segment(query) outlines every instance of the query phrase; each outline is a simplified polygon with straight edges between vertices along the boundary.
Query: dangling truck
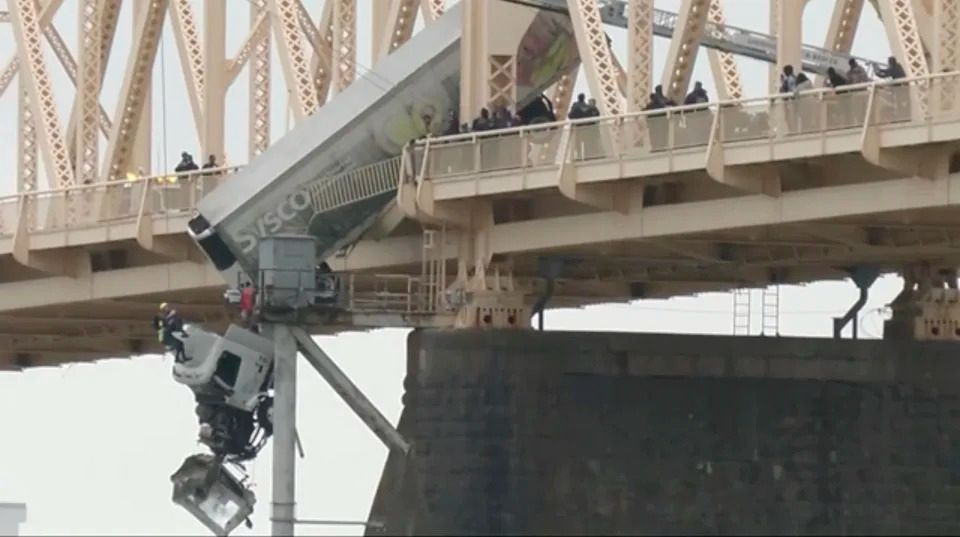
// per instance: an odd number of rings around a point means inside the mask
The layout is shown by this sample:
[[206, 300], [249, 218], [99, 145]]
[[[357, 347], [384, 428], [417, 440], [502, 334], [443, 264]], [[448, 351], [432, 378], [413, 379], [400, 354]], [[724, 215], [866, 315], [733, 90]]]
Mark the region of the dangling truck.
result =
[[[460, 107], [461, 4], [456, 5], [302, 122], [269, 149], [199, 202], [198, 215], [189, 222], [189, 233], [231, 286], [240, 281], [261, 282], [270, 278], [260, 259], [260, 241], [287, 234], [310, 235], [316, 240], [316, 266], [360, 238], [395, 199], [400, 173], [400, 157], [404, 145], [429, 133], [438, 136], [449, 113]], [[254, 496], [243, 482], [241, 463], [255, 456], [271, 433], [272, 354], [269, 340], [235, 325], [222, 337], [191, 326], [183, 331], [187, 362], [175, 366], [174, 379], [193, 388], [197, 398], [202, 440], [212, 449], [214, 455], [195, 455], [173, 476], [176, 500], [218, 534], [226, 535], [251, 514]], [[516, 41], [507, 45], [516, 55], [515, 85], [518, 108], [542, 109], [542, 93], [580, 62], [570, 18], [562, 14], [497, 2], [499, 37]], [[210, 499], [212, 493], [238, 507], [229, 509]]]

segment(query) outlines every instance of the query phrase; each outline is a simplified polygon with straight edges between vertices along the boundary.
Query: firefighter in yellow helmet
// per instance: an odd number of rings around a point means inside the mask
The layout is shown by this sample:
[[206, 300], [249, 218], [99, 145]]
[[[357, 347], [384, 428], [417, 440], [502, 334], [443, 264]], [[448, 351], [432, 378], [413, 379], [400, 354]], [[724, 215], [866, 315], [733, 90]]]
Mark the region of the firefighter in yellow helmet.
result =
[[158, 333], [158, 339], [167, 349], [175, 352], [175, 359], [179, 362], [185, 360], [183, 345], [182, 341], [173, 336], [174, 333], [182, 333], [183, 329], [183, 322], [176, 311], [166, 303], [161, 303], [159, 307], [159, 315], [154, 317], [154, 326]]

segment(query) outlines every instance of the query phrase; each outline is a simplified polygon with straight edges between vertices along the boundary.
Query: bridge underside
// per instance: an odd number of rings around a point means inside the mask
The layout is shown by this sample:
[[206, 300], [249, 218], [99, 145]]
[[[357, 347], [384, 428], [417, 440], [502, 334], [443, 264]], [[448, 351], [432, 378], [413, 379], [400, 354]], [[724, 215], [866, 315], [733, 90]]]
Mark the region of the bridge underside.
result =
[[[866, 216], [838, 218], [792, 225], [758, 226], [707, 233], [690, 233], [658, 239], [620, 240], [494, 256], [494, 261], [511, 265], [515, 283], [533, 303], [544, 288], [540, 259], [558, 257], [582, 261], [567, 264], [558, 280], [551, 307], [572, 307], [647, 298], [664, 298], [740, 288], [847, 278], [847, 268], [868, 263], [891, 273], [921, 261], [957, 265], [960, 261], [960, 208], [897, 211]], [[102, 267], [80, 276], [55, 276], [21, 266], [7, 254], [0, 259], [5, 297], [0, 308], [0, 370], [36, 367], [162, 352], [150, 322], [160, 302], [172, 302], [188, 321], [199, 322], [214, 330], [224, 330], [236, 313], [227, 309], [222, 295], [226, 287], [213, 267], [201, 262], [172, 260], [146, 253], [135, 241], [112, 242], [114, 260], [140, 260], [139, 266]], [[410, 220], [397, 226], [389, 237], [362, 241], [349, 256], [332, 260], [335, 269], [420, 276], [423, 264], [409, 261], [422, 256], [420, 226]], [[352, 316], [340, 316], [330, 325], [313, 327], [316, 333], [389, 326], [445, 326], [449, 319], [427, 319], [414, 316]], [[82, 251], [91, 260], [101, 255], [103, 244]], [[448, 281], [455, 279], [456, 265], [453, 260], [447, 262]], [[376, 297], [381, 290], [372, 283], [360, 290]], [[379, 260], [369, 257], [372, 248], [380, 252]], [[53, 248], [48, 253], [61, 257], [64, 252]]]
[[[544, 260], [565, 258], [548, 307], [568, 307], [845, 278], [854, 266], [868, 264], [884, 272], [899, 272], [925, 262], [954, 267], [960, 265], [960, 172], [956, 157], [960, 110], [942, 117], [895, 118], [883, 124], [843, 123], [811, 133], [773, 132], [770, 125], [720, 144], [720, 122], [714, 122], [712, 136], [699, 132], [682, 146], [641, 150], [607, 140], [626, 133], [615, 120], [608, 130], [547, 126], [489, 136], [429, 138], [420, 187], [401, 177], [397, 198], [357, 243], [329, 260], [334, 270], [358, 276], [350, 298], [363, 296], [367, 313], [353, 309], [312, 327], [315, 333], [393, 326], [440, 327], [452, 325], [452, 316], [411, 309], [411, 283], [423, 281], [432, 261], [449, 286], [461, 275], [486, 285], [504, 274], [531, 305], [546, 291]], [[67, 205], [37, 194], [0, 209], [0, 369], [60, 364], [159, 351], [150, 322], [159, 302], [173, 303], [186, 319], [217, 330], [231, 321], [223, 302], [224, 281], [185, 234], [198, 186], [187, 178], [174, 187], [149, 181], [99, 186], [69, 197], [77, 223], [66, 225]], [[85, 203], [112, 211], [83, 220]], [[111, 202], [126, 198], [143, 200], [138, 209]], [[474, 271], [480, 258], [487, 260], [480, 278]], [[425, 229], [438, 242], [427, 245]]]

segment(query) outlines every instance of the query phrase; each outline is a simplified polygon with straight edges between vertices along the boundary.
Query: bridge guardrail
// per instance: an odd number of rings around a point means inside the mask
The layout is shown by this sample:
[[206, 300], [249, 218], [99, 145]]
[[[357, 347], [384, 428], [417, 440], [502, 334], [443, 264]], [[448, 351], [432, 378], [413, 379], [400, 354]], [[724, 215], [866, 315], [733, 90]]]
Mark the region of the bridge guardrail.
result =
[[125, 180], [84, 185], [58, 190], [28, 192], [0, 198], [0, 237], [14, 235], [22, 224], [28, 232], [55, 231], [93, 227], [118, 221], [137, 218], [142, 214], [157, 216], [169, 216], [192, 211], [200, 199], [242, 167], [230, 166], [197, 171], [144, 177], [130, 176]]
[[[797, 93], [711, 103], [475, 133], [429, 138], [417, 142], [412, 149], [414, 176], [434, 181], [506, 170], [556, 166], [566, 155], [559, 154], [566, 126], [570, 126], [573, 160], [634, 157], [706, 148], [714, 137], [724, 143], [779, 139], [786, 136], [824, 134], [831, 131], [862, 128], [869, 117], [871, 126], [908, 121], [936, 121], [960, 117], [960, 73], [953, 72], [893, 81], [880, 81], [843, 87], [838, 91], [826, 87]], [[0, 197], [0, 238], [13, 236], [22, 224], [28, 232], [82, 229], [135, 218], [143, 214], [170, 216], [193, 210], [198, 200], [242, 167], [232, 166], [194, 172], [154, 176]], [[374, 183], [349, 188], [367, 194], [384, 190], [383, 180], [374, 178]], [[395, 167], [400, 165], [392, 160], [386, 164]]]
[[574, 161], [604, 158], [640, 157], [665, 152], [705, 149], [716, 134], [717, 140], [724, 143], [782, 139], [787, 136], [823, 135], [829, 132], [863, 128], [869, 117], [870, 125], [878, 126], [907, 121], [933, 121], [957, 118], [960, 114], [960, 73], [954, 72], [892, 81], [879, 81], [842, 87], [838, 90], [821, 88], [795, 93], [661, 109], [613, 116], [599, 117], [424, 139], [414, 146], [416, 174], [432, 181], [508, 170], [556, 166], [564, 156], [557, 154], [562, 133], [567, 126], [571, 128]]

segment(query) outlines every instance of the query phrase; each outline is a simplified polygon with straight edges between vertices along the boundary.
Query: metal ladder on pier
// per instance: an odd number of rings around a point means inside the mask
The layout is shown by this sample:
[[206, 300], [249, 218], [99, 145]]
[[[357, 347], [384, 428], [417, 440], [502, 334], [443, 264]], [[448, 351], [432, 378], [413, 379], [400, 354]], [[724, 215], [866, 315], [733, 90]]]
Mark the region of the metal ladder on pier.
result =
[[[760, 336], [779, 336], [780, 320], [780, 285], [771, 285], [761, 290], [761, 305]], [[738, 336], [746, 336], [751, 335], [753, 290], [746, 288], [738, 288], [733, 291], [733, 335]]]

